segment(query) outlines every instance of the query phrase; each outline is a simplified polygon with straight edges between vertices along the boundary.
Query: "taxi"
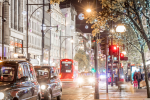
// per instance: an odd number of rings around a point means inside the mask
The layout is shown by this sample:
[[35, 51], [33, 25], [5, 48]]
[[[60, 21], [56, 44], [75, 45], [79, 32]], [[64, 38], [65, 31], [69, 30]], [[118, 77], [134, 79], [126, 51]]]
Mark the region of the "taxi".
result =
[[39, 84], [40, 84], [41, 88], [41, 99], [44, 100], [51, 100], [51, 99], [56, 97], [57, 99], [58, 100], [62, 99], [61, 98], [62, 92], [62, 84], [60, 80], [57, 76], [54, 70], [54, 67], [48, 66], [34, 66], [36, 74], [37, 79]]
[[29, 62], [23, 59], [10, 59], [8, 60], [0, 61], [0, 100], [40, 100], [41, 94], [40, 90], [40, 86], [37, 81], [35, 73], [34, 68]]
[[94, 74], [91, 72], [81, 72], [78, 77], [77, 83], [78, 81], [79, 88], [83, 86], [90, 86], [94, 87], [95, 81]]

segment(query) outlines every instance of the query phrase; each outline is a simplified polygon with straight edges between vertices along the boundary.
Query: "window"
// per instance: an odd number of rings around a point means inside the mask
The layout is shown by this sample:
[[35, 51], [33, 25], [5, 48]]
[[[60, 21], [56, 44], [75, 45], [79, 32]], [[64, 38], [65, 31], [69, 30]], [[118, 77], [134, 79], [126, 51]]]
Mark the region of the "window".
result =
[[31, 77], [29, 75], [28, 66], [27, 65], [23, 65], [24, 71], [24, 76], [29, 77]]
[[15, 72], [15, 68], [8, 66], [0, 66], [0, 82], [2, 82], [13, 81], [14, 79]]
[[18, 68], [17, 79], [21, 79], [24, 75], [25, 77], [24, 69], [22, 64], [19, 64]]

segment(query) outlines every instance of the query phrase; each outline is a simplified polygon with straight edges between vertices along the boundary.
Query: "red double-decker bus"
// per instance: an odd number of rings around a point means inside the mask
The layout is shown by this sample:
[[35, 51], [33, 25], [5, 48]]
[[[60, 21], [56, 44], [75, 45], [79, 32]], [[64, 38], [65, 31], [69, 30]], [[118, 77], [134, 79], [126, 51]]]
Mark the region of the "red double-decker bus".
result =
[[78, 62], [75, 61], [71, 59], [61, 59], [60, 64], [60, 80], [63, 81], [75, 81], [76, 78], [77, 80], [78, 72]]

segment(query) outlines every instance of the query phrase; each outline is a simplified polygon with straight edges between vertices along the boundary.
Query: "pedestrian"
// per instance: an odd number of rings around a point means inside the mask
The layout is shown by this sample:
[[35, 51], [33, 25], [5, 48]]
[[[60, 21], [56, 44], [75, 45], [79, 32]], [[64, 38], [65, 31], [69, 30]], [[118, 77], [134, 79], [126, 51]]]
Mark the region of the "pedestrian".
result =
[[133, 77], [134, 81], [133, 80], [134, 88], [138, 88], [138, 84], [137, 77], [137, 72], [135, 72]]
[[139, 90], [140, 88], [140, 83], [143, 79], [142, 74], [141, 75], [140, 70], [137, 74], [138, 87]]

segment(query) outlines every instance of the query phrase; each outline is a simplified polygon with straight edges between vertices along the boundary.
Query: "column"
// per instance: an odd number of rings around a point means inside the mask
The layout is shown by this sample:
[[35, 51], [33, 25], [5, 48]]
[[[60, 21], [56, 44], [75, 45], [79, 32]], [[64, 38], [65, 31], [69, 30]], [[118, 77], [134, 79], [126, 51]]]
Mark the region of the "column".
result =
[[18, 31], [23, 32], [23, 13], [22, 15], [23, 9], [23, 0], [18, 0]]
[[[0, 45], [2, 42], [2, 17], [0, 17]], [[2, 2], [0, 2], [0, 16], [2, 16]], [[1, 49], [0, 47], [0, 51], [1, 53]], [[0, 54], [0, 56], [1, 56], [1, 55]]]
[[17, 24], [18, 20], [18, 9], [17, 9], [18, 7], [17, 3], [18, 5], [18, 0], [14, 0], [14, 29], [18, 30], [18, 22]]
[[11, 0], [11, 28], [15, 29], [14, 28], [14, 0]]
[[6, 1], [4, 5], [4, 17], [6, 20], [4, 23], [4, 43], [5, 45], [9, 45], [10, 43], [10, 36], [9, 23], [9, 5], [8, 4], [9, 0], [4, 0]]

